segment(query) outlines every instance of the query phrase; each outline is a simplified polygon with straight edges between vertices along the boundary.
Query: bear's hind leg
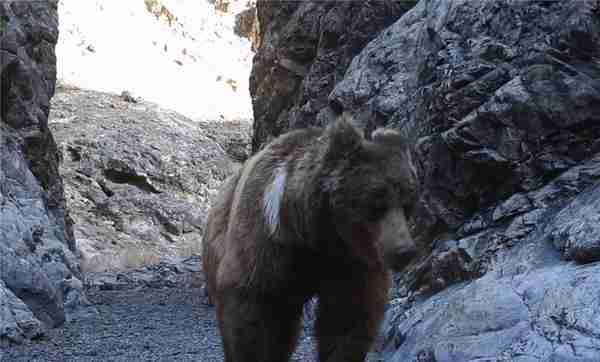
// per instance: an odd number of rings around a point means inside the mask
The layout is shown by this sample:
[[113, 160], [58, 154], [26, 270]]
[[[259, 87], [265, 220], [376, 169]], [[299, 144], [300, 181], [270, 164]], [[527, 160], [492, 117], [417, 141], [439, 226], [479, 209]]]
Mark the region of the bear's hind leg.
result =
[[319, 358], [319, 362], [363, 362], [378, 333], [380, 323], [383, 317], [385, 304], [387, 300], [388, 284], [388, 275], [384, 272], [379, 273], [365, 272], [347, 276], [342, 280], [337, 280], [324, 284], [319, 295], [319, 304], [316, 325]]
[[254, 301], [248, 297], [227, 297], [218, 313], [220, 328], [224, 345], [225, 362], [287, 362], [295, 348], [299, 333], [302, 308], [302, 304], [292, 304], [284, 298], [277, 302]]

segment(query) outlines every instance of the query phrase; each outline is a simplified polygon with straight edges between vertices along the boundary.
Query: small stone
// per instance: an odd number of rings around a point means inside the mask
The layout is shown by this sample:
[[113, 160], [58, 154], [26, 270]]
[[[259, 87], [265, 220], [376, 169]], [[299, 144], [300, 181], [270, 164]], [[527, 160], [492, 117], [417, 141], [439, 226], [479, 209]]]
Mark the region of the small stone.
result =
[[129, 103], [138, 103], [138, 99], [131, 94], [132, 93], [124, 89], [121, 94], [121, 99]]

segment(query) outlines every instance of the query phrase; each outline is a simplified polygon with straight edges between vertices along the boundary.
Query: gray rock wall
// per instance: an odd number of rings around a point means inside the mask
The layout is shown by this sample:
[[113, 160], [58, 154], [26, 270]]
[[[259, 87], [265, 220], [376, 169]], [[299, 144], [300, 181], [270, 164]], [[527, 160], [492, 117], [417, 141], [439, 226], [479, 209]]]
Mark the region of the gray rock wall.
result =
[[[596, 0], [568, 1], [534, 1], [422, 0], [392, 25], [372, 34], [372, 39], [351, 61], [332, 89], [324, 87], [321, 92], [307, 92], [297, 84], [329, 84], [329, 73], [297, 73], [297, 83], [279, 82], [266, 69], [264, 42], [254, 62], [254, 84], [272, 84], [268, 91], [254, 92], [255, 130], [255, 149], [273, 136], [292, 128], [326, 123], [333, 112], [350, 111], [366, 131], [381, 126], [397, 128], [412, 139], [423, 192], [413, 221], [415, 233], [423, 245], [423, 256], [403, 273], [395, 276], [395, 286], [387, 314], [381, 351], [385, 361], [472, 361], [477, 360], [538, 361], [600, 361], [600, 280], [600, 232], [598, 228], [598, 197], [600, 190], [600, 5]], [[299, 9], [281, 5], [272, 10], [272, 24], [261, 22], [261, 38], [277, 46], [279, 54], [291, 53], [303, 44], [287, 36], [308, 27], [298, 25]], [[316, 6], [302, 12], [303, 24], [318, 24], [321, 14]], [[296, 104], [300, 98], [303, 105], [320, 104], [316, 111], [303, 113], [285, 102]], [[345, 25], [334, 39], [350, 36], [357, 30]], [[333, 54], [332, 64], [339, 54]]]
[[317, 117], [327, 105], [327, 97], [333, 88], [342, 78], [350, 62], [378, 32], [390, 25], [413, 5], [413, 1], [362, 1], [311, 1], [295, 2], [257, 1], [257, 8], [260, 45], [254, 60], [250, 81], [250, 90], [253, 101], [254, 119], [253, 151], [257, 150], [274, 137], [289, 129], [305, 127], [316, 122], [323, 124], [329, 119], [327, 111]]
[[82, 271], [86, 273], [122, 269], [157, 263], [162, 258], [199, 254], [203, 230], [211, 199], [224, 179], [239, 166], [231, 158], [243, 159], [247, 156], [248, 134], [242, 130], [245, 124], [221, 123], [199, 124], [177, 113], [142, 100], [132, 103], [116, 95], [59, 86], [51, 102], [50, 125], [62, 155], [60, 170], [63, 177], [70, 215], [75, 222], [74, 228]]
[[482, 1], [421, 1], [414, 9], [375, 40], [354, 60], [345, 77], [331, 94], [331, 101], [345, 110], [350, 110], [368, 127], [384, 125], [401, 129], [414, 140], [420, 161], [425, 195], [420, 223], [425, 229], [440, 232], [457, 229], [474, 212], [517, 193], [537, 189], [556, 176], [599, 151], [600, 75], [597, 58], [600, 47], [600, 31], [594, 1], [540, 2]]
[[3, 297], [0, 315], [0, 343], [4, 344], [7, 340], [16, 342], [41, 334], [44, 327], [61, 325], [65, 318], [63, 303], [63, 283], [77, 273], [78, 266], [73, 254], [75, 247], [71, 226], [66, 213], [62, 182], [58, 173], [59, 159], [55, 142], [48, 128], [49, 105], [55, 86], [56, 60], [54, 50], [58, 35], [57, 2], [49, 1], [1, 1], [0, 6], [0, 107], [0, 293]]

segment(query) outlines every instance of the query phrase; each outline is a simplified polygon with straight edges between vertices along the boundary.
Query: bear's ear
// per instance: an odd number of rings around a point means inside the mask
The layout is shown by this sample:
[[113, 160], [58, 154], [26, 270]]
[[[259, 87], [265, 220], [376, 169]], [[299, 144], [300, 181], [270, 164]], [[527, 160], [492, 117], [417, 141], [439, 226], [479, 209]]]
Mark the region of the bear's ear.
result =
[[345, 113], [336, 119], [334, 123], [327, 128], [327, 132], [329, 139], [328, 156], [331, 158], [343, 157], [350, 154], [360, 148], [362, 144], [363, 138], [359, 129], [356, 128], [352, 123], [352, 118], [347, 114]]

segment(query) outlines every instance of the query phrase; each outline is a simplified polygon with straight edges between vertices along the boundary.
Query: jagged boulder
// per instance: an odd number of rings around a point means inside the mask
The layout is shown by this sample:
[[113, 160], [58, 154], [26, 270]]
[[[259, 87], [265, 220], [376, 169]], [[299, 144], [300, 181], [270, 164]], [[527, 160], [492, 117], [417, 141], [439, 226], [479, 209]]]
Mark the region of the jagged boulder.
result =
[[65, 319], [63, 301], [65, 297], [64, 282], [68, 279], [80, 277], [79, 266], [75, 256], [75, 245], [70, 220], [66, 212], [62, 181], [59, 175], [59, 157], [56, 144], [49, 130], [47, 121], [51, 97], [54, 93], [56, 68], [56, 60], [54, 50], [58, 35], [57, 1], [2, 1], [0, 5], [0, 101], [0, 293], [1, 297], [0, 344], [7, 341], [18, 342], [40, 335], [46, 327], [59, 326]]
[[260, 45], [259, 28], [259, 24], [257, 16], [256, 4], [252, 4], [252, 6], [236, 14], [234, 32], [238, 35], [242, 37], [246, 38], [251, 41], [253, 50], [256, 50]]

